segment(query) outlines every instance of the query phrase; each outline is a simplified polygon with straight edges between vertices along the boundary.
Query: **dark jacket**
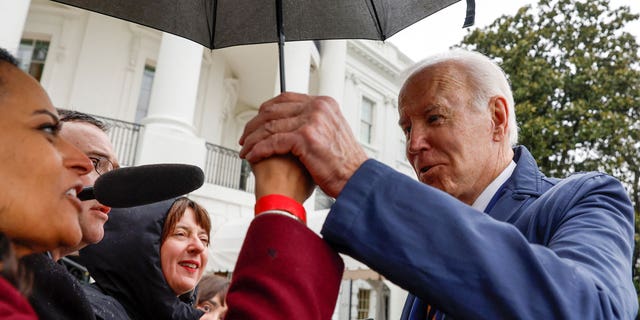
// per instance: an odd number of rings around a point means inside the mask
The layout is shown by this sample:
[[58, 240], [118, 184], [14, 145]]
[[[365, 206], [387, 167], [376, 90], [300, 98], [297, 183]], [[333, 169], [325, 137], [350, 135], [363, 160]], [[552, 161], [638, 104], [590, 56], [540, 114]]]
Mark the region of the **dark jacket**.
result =
[[29, 297], [29, 301], [39, 318], [44, 320], [49, 319], [55, 320], [64, 319], [77, 319], [88, 320], [95, 319], [94, 314], [88, 299], [86, 298], [81, 285], [74, 276], [70, 274], [64, 266], [53, 261], [47, 254], [41, 253], [27, 256], [21, 259], [23, 263], [33, 275], [33, 282], [32, 291]]
[[166, 282], [161, 270], [160, 255], [161, 235], [165, 219], [174, 199], [148, 205], [122, 209], [113, 209], [105, 226], [105, 238], [99, 243], [85, 248], [80, 251], [79, 261], [86, 266], [95, 282], [94, 287], [95, 291], [90, 292], [89, 298], [96, 304], [96, 311], [118, 312], [107, 307], [102, 303], [106, 297], [100, 297], [100, 292], [111, 297], [120, 303], [131, 319], [199, 319], [203, 313], [191, 305], [180, 300]]

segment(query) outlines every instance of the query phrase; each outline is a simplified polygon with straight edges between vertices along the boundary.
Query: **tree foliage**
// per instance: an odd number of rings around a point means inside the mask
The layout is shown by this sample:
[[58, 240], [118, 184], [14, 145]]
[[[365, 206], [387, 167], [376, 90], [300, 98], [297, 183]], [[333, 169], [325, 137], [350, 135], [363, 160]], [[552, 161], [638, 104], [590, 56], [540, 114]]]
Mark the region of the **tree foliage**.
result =
[[565, 176], [572, 172], [592, 170], [604, 171], [623, 181], [636, 208], [636, 236], [634, 276], [636, 288], [640, 288], [638, 254], [640, 250], [639, 220], [638, 209], [640, 202], [640, 69], [639, 46], [634, 36], [624, 31], [625, 25], [639, 18], [628, 7], [610, 8], [608, 0], [541, 0], [536, 7], [527, 6], [522, 8], [513, 16], [502, 16], [485, 29], [475, 29], [466, 36], [460, 46], [484, 53], [498, 61], [508, 75], [513, 89], [520, 136], [519, 142], [529, 148], [537, 160], [542, 171], [549, 176]]

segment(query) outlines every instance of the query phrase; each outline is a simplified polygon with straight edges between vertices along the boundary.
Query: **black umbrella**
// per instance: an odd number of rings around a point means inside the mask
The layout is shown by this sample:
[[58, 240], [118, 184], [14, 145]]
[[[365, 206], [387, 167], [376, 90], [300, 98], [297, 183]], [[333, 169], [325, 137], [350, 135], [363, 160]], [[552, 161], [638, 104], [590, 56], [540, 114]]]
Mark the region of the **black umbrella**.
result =
[[[211, 49], [215, 49], [238, 45], [279, 42], [279, 54], [281, 91], [285, 91], [283, 46], [285, 39], [285, 27], [288, 40], [360, 39], [384, 40], [412, 24], [460, 0], [266, 0], [53, 0], [59, 2], [133, 22], [189, 39]], [[475, 12], [475, 0], [467, 0], [467, 14], [463, 27], [473, 25]]]

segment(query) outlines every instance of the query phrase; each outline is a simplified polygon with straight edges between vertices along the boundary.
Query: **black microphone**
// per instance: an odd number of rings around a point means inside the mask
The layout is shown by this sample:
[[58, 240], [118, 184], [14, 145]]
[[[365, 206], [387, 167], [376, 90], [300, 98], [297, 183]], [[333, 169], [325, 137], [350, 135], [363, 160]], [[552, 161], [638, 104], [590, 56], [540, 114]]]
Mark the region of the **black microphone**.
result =
[[204, 184], [204, 173], [199, 167], [185, 164], [151, 164], [117, 169], [101, 175], [95, 182], [94, 186], [85, 188], [77, 195], [81, 201], [96, 199], [102, 204], [115, 208], [133, 207], [161, 201], [181, 196], [197, 189]]

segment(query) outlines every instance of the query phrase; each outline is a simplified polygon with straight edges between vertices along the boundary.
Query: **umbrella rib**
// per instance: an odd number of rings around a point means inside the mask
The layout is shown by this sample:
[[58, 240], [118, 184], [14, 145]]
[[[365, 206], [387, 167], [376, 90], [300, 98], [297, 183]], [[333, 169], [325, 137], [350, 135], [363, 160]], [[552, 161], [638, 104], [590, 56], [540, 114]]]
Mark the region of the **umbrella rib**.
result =
[[210, 36], [210, 44], [209, 48], [214, 49], [214, 44], [216, 27], [217, 7], [218, 1], [216, 0], [211, 0], [213, 1], [212, 10], [212, 24], [209, 28]]
[[382, 41], [386, 39], [386, 35], [383, 33], [382, 28], [378, 14], [376, 9], [376, 5], [374, 4], [373, 0], [369, 0], [370, 6], [370, 7], [373, 11], [373, 15], [375, 24], [379, 35]]

